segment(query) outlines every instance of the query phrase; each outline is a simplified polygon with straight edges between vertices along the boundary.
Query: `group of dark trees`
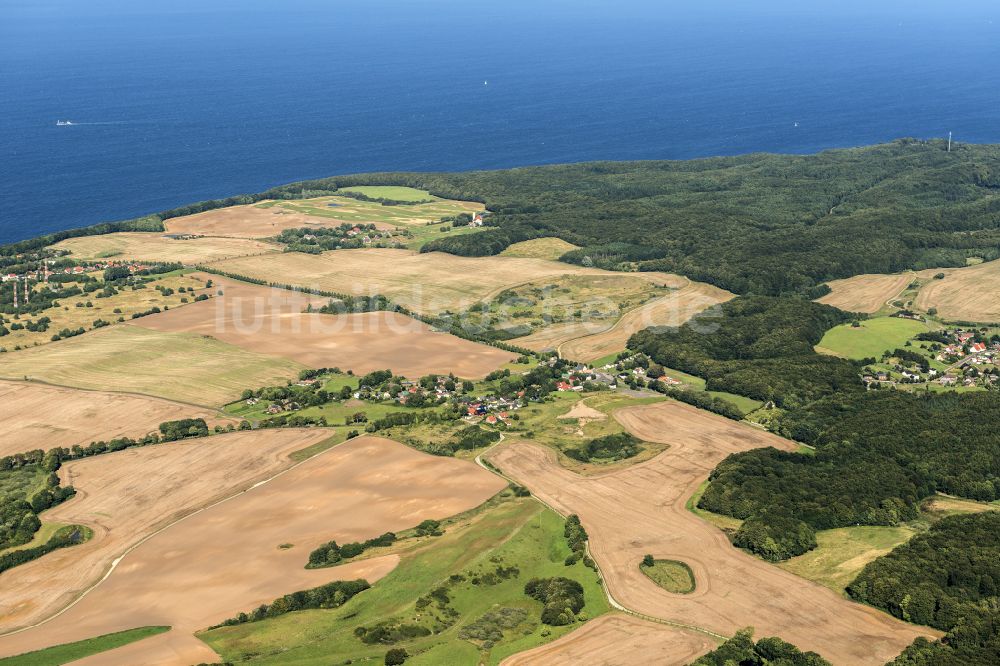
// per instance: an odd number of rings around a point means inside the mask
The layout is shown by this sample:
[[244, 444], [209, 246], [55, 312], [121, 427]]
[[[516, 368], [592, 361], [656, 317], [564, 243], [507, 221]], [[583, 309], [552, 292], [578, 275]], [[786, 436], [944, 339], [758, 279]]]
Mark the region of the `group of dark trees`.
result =
[[[326, 250], [341, 249], [355, 249], [364, 247], [363, 236], [375, 233], [376, 229], [375, 224], [359, 224], [343, 223], [335, 227], [307, 227], [283, 230], [276, 238], [277, 241], [286, 245], [286, 251], [318, 254]], [[357, 233], [352, 231], [356, 228], [360, 229]]]
[[269, 604], [264, 604], [249, 613], [240, 612], [236, 617], [226, 620], [222, 623], [211, 628], [241, 624], [279, 616], [289, 612], [320, 608], [326, 609], [339, 607], [359, 593], [369, 588], [370, 584], [364, 578], [350, 581], [336, 581], [308, 590], [294, 592], [280, 597]]
[[307, 568], [318, 568], [336, 565], [344, 560], [350, 559], [358, 556], [370, 548], [391, 546], [396, 540], [396, 535], [390, 531], [377, 537], [360, 542], [350, 542], [339, 546], [336, 541], [331, 541], [321, 545], [310, 553]]
[[534, 578], [525, 583], [524, 594], [542, 603], [543, 607], [541, 618], [542, 623], [553, 626], [561, 626], [573, 623], [585, 604], [584, 593], [581, 583], [564, 577], [552, 577], [550, 578]]
[[200, 437], [209, 435], [209, 430], [205, 420], [202, 418], [196, 418], [192, 419], [183, 419], [164, 422], [159, 425], [159, 430], [161, 434], [161, 441], [166, 442], [192, 437]]
[[739, 631], [731, 638], [714, 650], [704, 655], [694, 662], [692, 666], [830, 666], [829, 662], [814, 652], [803, 652], [796, 647], [776, 637], [763, 638], [755, 643], [753, 639], [753, 628], [748, 628]]
[[569, 457], [582, 462], [588, 462], [595, 459], [607, 461], [623, 460], [638, 455], [643, 449], [639, 439], [627, 432], [622, 432], [591, 439], [578, 447], [565, 449], [564, 453]]

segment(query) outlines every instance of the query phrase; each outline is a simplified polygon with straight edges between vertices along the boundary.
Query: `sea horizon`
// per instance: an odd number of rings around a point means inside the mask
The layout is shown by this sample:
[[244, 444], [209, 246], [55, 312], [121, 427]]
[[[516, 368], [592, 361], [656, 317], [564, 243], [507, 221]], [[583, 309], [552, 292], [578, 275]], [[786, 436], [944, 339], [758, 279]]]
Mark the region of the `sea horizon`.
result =
[[992, 65], [1000, 54], [1000, 9], [981, 2], [958, 1], [945, 9], [926, 3], [820, 3], [809, 9], [781, 0], [719, 13], [720, 1], [694, 9], [631, 1], [612, 9], [586, 2], [574, 14], [564, 2], [483, 8], [436, 0], [434, 12], [393, 1], [357, 7], [300, 0], [277, 9], [266, 3], [178, 3], [169, 8], [134, 7], [118, 0], [100, 0], [83, 9], [66, 0], [7, 5], [0, 13], [0, 86], [10, 93], [0, 103], [0, 151], [9, 157], [0, 166], [0, 244], [49, 232], [136, 217], [203, 200], [257, 192], [289, 182], [352, 173], [383, 171], [463, 171], [603, 160], [687, 159], [761, 152], [801, 154], [882, 143], [901, 138], [947, 138], [949, 130], [960, 143], [1000, 143], [1000, 78]]

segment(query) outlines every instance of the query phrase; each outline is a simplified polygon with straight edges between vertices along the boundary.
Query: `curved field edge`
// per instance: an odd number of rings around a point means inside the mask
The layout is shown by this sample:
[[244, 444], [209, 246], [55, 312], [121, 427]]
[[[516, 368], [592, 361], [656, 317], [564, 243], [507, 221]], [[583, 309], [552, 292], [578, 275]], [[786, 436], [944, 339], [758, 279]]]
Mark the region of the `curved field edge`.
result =
[[[254, 653], [253, 663], [278, 663], [291, 658], [300, 664], [329, 663], [331, 659], [380, 659], [390, 645], [366, 645], [354, 636], [353, 629], [393, 618], [407, 623], [424, 624], [428, 611], [415, 611], [416, 600], [448, 582], [451, 576], [466, 576], [466, 581], [448, 585], [449, 606], [457, 611], [461, 619], [437, 633], [402, 643], [411, 655], [408, 664], [497, 663], [507, 656], [556, 639], [581, 625], [577, 622], [563, 627], [548, 627], [538, 622], [542, 605], [523, 594], [524, 583], [532, 577], [569, 576], [584, 585], [586, 604], [583, 611], [590, 619], [610, 609], [596, 574], [579, 562], [567, 567], [563, 561], [570, 552], [563, 536], [563, 518], [533, 500], [513, 497], [508, 490], [486, 504], [445, 523], [445, 536], [400, 544], [398, 567], [374, 586], [336, 611], [305, 611], [256, 623], [201, 632], [198, 636], [227, 660], [238, 660]], [[503, 630], [503, 638], [488, 648], [481, 641], [461, 639], [458, 633], [496, 607], [524, 610], [525, 619], [514, 628]], [[469, 578], [499, 566], [517, 566], [518, 574], [493, 584], [472, 585]]]
[[147, 626], [108, 634], [13, 656], [0, 659], [0, 666], [58, 666], [90, 656], [114, 649], [169, 631], [170, 626]]

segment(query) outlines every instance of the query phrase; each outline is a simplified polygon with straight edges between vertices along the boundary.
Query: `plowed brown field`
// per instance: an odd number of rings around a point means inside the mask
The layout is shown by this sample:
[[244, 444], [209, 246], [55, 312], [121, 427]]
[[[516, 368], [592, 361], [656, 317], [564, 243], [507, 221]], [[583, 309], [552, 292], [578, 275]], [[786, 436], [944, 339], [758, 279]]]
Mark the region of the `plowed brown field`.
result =
[[307, 304], [321, 305], [330, 299], [306, 296], [297, 292], [213, 278], [224, 294], [212, 299], [136, 320], [136, 326], [163, 332], [200, 334], [254, 352], [280, 357], [316, 368], [338, 367], [361, 374], [385, 368], [412, 378], [434, 373], [445, 374], [452, 372], [463, 378], [479, 379], [516, 357], [517, 355], [436, 331], [423, 323], [399, 313], [381, 312], [335, 315], [302, 312]]
[[[500, 447], [491, 457], [493, 463], [563, 514], [577, 513], [590, 535], [590, 547], [615, 600], [631, 610], [728, 636], [745, 626], [755, 626], [759, 635], [777, 635], [805, 649], [816, 651], [837, 665], [884, 664], [920, 635], [935, 636], [935, 631], [901, 622], [870, 608], [851, 603], [828, 589], [784, 571], [732, 547], [725, 535], [687, 510], [684, 504], [722, 458], [731, 453], [766, 446], [792, 450], [793, 444], [771, 434], [678, 403], [668, 402], [619, 410], [614, 416], [631, 432], [642, 439], [670, 444], [669, 450], [647, 462], [601, 476], [584, 478], [560, 467], [552, 450], [524, 440]], [[694, 593], [682, 595], [666, 592], [641, 573], [638, 564], [647, 552], [658, 558], [681, 560], [691, 566], [697, 583]]]
[[590, 666], [623, 666], [629, 664], [655, 664], [659, 666], [678, 666], [692, 662], [701, 655], [715, 648], [717, 643], [705, 634], [664, 625], [621, 614], [610, 614], [589, 621], [580, 628], [549, 644], [509, 657], [501, 662], [501, 666], [575, 666], [583, 664]]
[[[425, 519], [446, 517], [480, 504], [507, 485], [501, 479], [467, 462], [427, 455], [381, 437], [361, 437], [346, 442], [236, 496], [183, 519], [145, 541], [122, 558], [112, 574], [63, 613], [34, 628], [0, 637], [0, 655], [10, 655], [138, 626], [171, 625], [171, 632], [85, 660], [87, 664], [188, 664], [217, 661], [218, 656], [191, 635], [198, 630], [291, 591], [313, 587], [333, 580], [364, 577], [373, 582], [395, 567], [396, 556], [366, 560], [331, 569], [305, 570], [309, 550], [332, 538], [342, 543], [410, 527]], [[115, 487], [155, 485], [160, 499], [171, 485], [174, 492], [186, 493], [178, 475], [161, 483], [162, 461], [133, 462], [127, 471], [120, 465], [127, 457], [119, 453], [86, 460], [68, 470], [86, 495], [59, 507], [68, 511], [91, 498], [106, 510], [114, 511]], [[201, 474], [183, 474], [183, 479], [210, 493], [219, 485], [201, 481]], [[145, 458], [174, 444], [135, 450], [132, 458]], [[210, 448], [223, 437], [175, 446]], [[226, 478], [233, 466], [215, 460], [219, 478]], [[168, 502], [148, 500], [166, 512], [177, 503], [172, 493]], [[84, 546], [64, 550], [79, 556]], [[132, 481], [115, 481], [126, 473]]]
[[4, 425], [0, 432], [0, 456], [37, 449], [47, 450], [54, 447], [66, 447], [119, 437], [139, 437], [156, 430], [161, 422], [186, 418], [204, 418], [210, 426], [236, 422], [213, 410], [155, 398], [101, 391], [88, 391], [34, 383], [0, 381], [0, 420]]

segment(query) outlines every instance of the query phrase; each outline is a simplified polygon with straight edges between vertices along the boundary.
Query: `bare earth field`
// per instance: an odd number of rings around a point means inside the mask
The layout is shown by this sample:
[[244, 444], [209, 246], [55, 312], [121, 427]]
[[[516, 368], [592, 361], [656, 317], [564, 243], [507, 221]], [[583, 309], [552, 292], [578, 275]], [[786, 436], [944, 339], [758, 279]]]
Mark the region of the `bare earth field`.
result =
[[678, 666], [689, 663], [716, 647], [717, 643], [707, 635], [652, 622], [624, 614], [612, 613], [589, 621], [577, 630], [551, 643], [509, 657], [501, 662], [501, 666], [576, 666], [583, 663], [589, 666], [619, 666], [625, 664], [656, 664], [660, 666]]
[[213, 407], [231, 402], [246, 388], [278, 384], [297, 376], [303, 365], [268, 355], [254, 353], [203, 336], [181, 333], [162, 333], [130, 324], [104, 328], [52, 344], [6, 353], [0, 366], [0, 375], [9, 379], [36, 379], [49, 383], [88, 389], [139, 393], [197, 405]]
[[116, 233], [67, 239], [54, 245], [55, 249], [69, 250], [73, 258], [90, 259], [136, 260], [158, 262], [179, 262], [187, 265], [236, 257], [258, 255], [280, 251], [282, 246], [249, 239], [208, 237], [189, 239], [172, 239], [158, 232], [121, 232]]
[[210, 426], [236, 422], [215, 411], [155, 398], [98, 391], [89, 391], [22, 382], [0, 381], [0, 420], [5, 425], [0, 431], [0, 456], [37, 449], [47, 450], [56, 447], [69, 447], [75, 444], [86, 445], [93, 441], [108, 440], [118, 437], [141, 437], [157, 428], [161, 422], [186, 418], [204, 418]]
[[288, 253], [223, 261], [213, 264], [215, 268], [228, 272], [271, 281], [357, 295], [381, 294], [417, 312], [434, 314], [447, 310], [458, 312], [508, 287], [558, 275], [577, 274], [599, 275], [608, 273], [600, 270], [540, 259], [501, 257], [468, 258], [442, 253], [419, 253], [409, 250], [369, 248], [354, 250], [338, 250], [316, 255]]
[[63, 608], [106, 573], [113, 560], [151, 534], [183, 516], [267, 478], [292, 464], [287, 455], [328, 438], [331, 432], [315, 429], [246, 431], [200, 439], [136, 448], [66, 463], [59, 472], [64, 485], [75, 485], [78, 496], [42, 514], [43, 521], [86, 525], [94, 529], [94, 537], [83, 545], [62, 549], [0, 574], [0, 585], [5, 592], [0, 599], [0, 632], [6, 632], [39, 622]]
[[700, 312], [733, 298], [731, 293], [710, 285], [692, 282], [676, 291], [654, 300], [628, 312], [611, 327], [603, 331], [569, 339], [558, 344], [557, 349], [562, 357], [583, 361], [591, 361], [624, 350], [629, 338], [638, 331], [653, 326], [679, 326]]
[[[442, 518], [477, 506], [507, 485], [502, 480], [468, 462], [426, 455], [390, 440], [360, 436], [292, 468], [268, 482], [190, 516], [150, 538], [125, 556], [111, 575], [66, 612], [31, 630], [0, 637], [0, 654], [9, 655], [137, 626], [171, 625], [171, 632], [78, 662], [82, 664], [188, 664], [217, 661], [217, 655], [192, 635], [198, 630], [291, 591], [313, 587], [333, 580], [363, 577], [373, 583], [391, 570], [397, 562], [396, 555], [370, 559], [330, 569], [305, 570], [308, 552], [331, 538], [343, 543], [409, 527], [427, 518]], [[115, 454], [89, 460], [95, 482], [114, 484], [121, 474]], [[182, 446], [213, 446], [211, 440]], [[108, 506], [108, 490], [102, 490], [102, 505]], [[146, 455], [160, 447], [137, 450]], [[225, 469], [213, 459], [212, 467]], [[293, 548], [277, 548], [288, 542]], [[69, 510], [76, 499], [63, 506]]]
[[932, 279], [926, 282], [917, 295], [915, 306], [925, 311], [932, 307], [937, 308], [939, 316], [952, 320], [980, 322], [1000, 322], [1000, 260], [957, 269], [945, 270], [946, 277], [940, 280]]
[[220, 279], [215, 282], [224, 291], [222, 296], [137, 320], [137, 326], [168, 333], [185, 333], [207, 336], [252, 352], [280, 357], [315, 368], [338, 367], [362, 374], [373, 370], [390, 368], [395, 372], [414, 378], [433, 373], [445, 374], [452, 372], [464, 378], [478, 379], [515, 358], [514, 354], [435, 331], [422, 322], [397, 313], [381, 312], [335, 315], [302, 312], [307, 304], [320, 305], [328, 300], [291, 291]]
[[[727, 454], [764, 446], [793, 450], [794, 444], [770, 434], [672, 401], [618, 410], [614, 415], [627, 429], [641, 439], [669, 444], [670, 449], [655, 458], [620, 471], [584, 478], [559, 466], [553, 450], [524, 440], [502, 446], [490, 457], [495, 464], [561, 513], [577, 513], [590, 535], [591, 552], [600, 566], [610, 593], [621, 605], [647, 615], [729, 636], [745, 626], [755, 626], [759, 636], [777, 635], [807, 650], [815, 650], [835, 664], [885, 664], [918, 636], [936, 636], [933, 630], [906, 624], [873, 609], [852, 603], [829, 590], [733, 548], [722, 532], [685, 509], [685, 502]], [[672, 594], [655, 585], [637, 566], [645, 554], [686, 562], [695, 574], [696, 590], [689, 594]]]
[[282, 207], [262, 207], [258, 205], [246, 205], [218, 209], [187, 216], [169, 219], [164, 222], [166, 230], [173, 234], [199, 234], [215, 237], [256, 238], [274, 237], [287, 229], [310, 227], [327, 227], [337, 225], [327, 218], [293, 211]]

